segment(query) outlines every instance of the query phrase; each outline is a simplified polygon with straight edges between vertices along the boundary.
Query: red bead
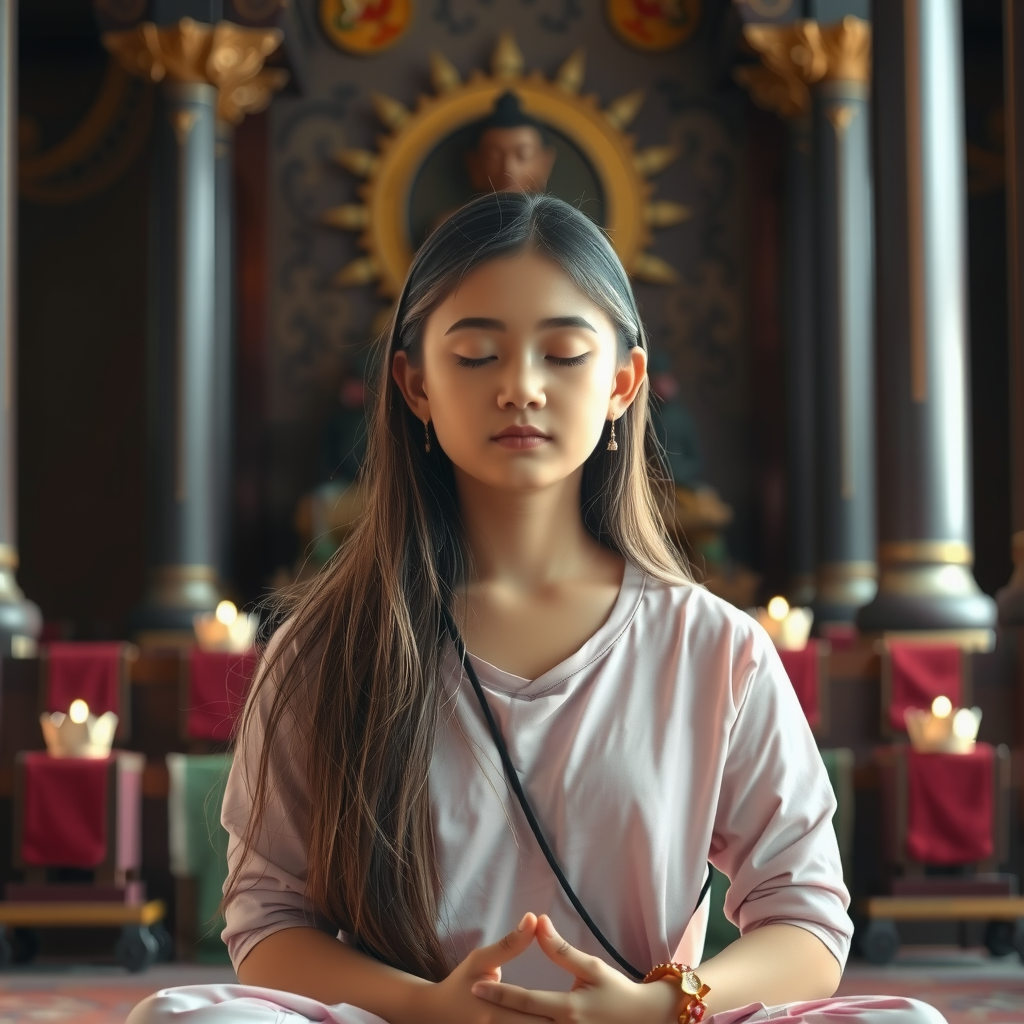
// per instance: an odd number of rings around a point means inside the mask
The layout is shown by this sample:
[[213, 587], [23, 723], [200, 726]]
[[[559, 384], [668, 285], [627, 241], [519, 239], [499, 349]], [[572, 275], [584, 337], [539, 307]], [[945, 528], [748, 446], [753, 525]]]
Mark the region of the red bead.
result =
[[703, 1019], [705, 1011], [705, 1006], [699, 1003], [691, 1008], [690, 1015], [691, 1020], [695, 1022], [699, 1022]]

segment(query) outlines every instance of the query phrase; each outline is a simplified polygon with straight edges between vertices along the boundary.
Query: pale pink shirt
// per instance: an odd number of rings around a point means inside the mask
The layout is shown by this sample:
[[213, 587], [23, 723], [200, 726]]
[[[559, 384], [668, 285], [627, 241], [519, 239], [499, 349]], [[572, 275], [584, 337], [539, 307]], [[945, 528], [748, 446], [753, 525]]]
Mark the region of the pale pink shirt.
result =
[[[835, 800], [813, 739], [773, 644], [753, 619], [697, 586], [664, 584], [627, 565], [621, 590], [607, 621], [576, 653], [535, 680], [525, 680], [474, 658], [479, 677], [519, 775], [558, 861], [585, 907], [622, 955], [641, 971], [669, 959], [700, 963], [707, 911], [693, 915], [708, 860], [731, 879], [725, 913], [745, 933], [767, 923], [788, 923], [811, 931], [844, 965], [853, 933], [832, 820]], [[512, 929], [526, 911], [548, 913], [569, 943], [611, 962], [559, 888], [507, 783], [475, 695], [451, 648], [445, 662], [448, 700], [443, 708], [430, 772], [431, 813], [442, 883], [439, 933], [454, 962]], [[265, 831], [243, 873], [240, 892], [228, 909], [223, 935], [236, 968], [256, 943], [281, 928], [317, 924], [304, 899], [308, 806], [300, 756], [305, 743], [292, 731], [271, 754], [272, 794]], [[253, 735], [235, 757], [221, 816], [230, 837], [227, 859], [233, 868], [251, 803], [247, 781], [258, 759], [260, 736]], [[534, 987], [567, 988], [570, 980], [535, 947], [502, 970], [505, 980]]]

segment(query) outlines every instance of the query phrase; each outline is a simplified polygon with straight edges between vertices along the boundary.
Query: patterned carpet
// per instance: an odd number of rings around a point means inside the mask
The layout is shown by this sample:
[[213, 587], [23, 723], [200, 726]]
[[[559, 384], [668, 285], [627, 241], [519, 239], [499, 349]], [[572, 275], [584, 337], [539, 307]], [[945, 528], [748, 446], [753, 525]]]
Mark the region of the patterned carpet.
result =
[[[118, 968], [41, 966], [0, 974], [0, 1024], [122, 1024], [133, 1006], [151, 992], [173, 985], [235, 981], [231, 969], [171, 964], [155, 967], [140, 975], [130, 975]], [[848, 967], [840, 989], [841, 994], [898, 994], [918, 998], [937, 1006], [951, 1024], [1024, 1024], [1024, 968], [1018, 960], [997, 961], [971, 951], [927, 951], [926, 955], [906, 948], [894, 965], [878, 969], [854, 962]]]
[[893, 965], [879, 968], [860, 963], [851, 963], [843, 978], [839, 993], [850, 995], [878, 994], [904, 995], [925, 1001], [939, 1009], [951, 1024], [1024, 1024], [1024, 967], [1016, 957], [994, 960], [986, 954], [959, 950], [947, 951], [905, 949]]
[[117, 967], [70, 968], [44, 965], [0, 974], [0, 1024], [123, 1024], [132, 1007], [155, 990], [176, 985], [236, 981], [231, 968], [212, 968], [193, 965], [169, 964], [154, 967], [142, 974], [132, 975]]

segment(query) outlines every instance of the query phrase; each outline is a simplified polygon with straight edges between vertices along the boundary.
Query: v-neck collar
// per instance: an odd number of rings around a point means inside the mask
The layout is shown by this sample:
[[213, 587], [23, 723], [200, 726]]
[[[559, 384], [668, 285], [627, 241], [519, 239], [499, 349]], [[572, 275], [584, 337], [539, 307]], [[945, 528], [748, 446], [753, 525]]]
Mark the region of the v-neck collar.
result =
[[646, 579], [645, 575], [627, 560], [618, 595], [606, 621], [576, 652], [532, 681], [505, 671], [470, 653], [471, 661], [483, 687], [489, 690], [516, 698], [529, 700], [545, 694], [568, 681], [575, 675], [603, 656], [627, 628], [634, 617], [643, 597]]

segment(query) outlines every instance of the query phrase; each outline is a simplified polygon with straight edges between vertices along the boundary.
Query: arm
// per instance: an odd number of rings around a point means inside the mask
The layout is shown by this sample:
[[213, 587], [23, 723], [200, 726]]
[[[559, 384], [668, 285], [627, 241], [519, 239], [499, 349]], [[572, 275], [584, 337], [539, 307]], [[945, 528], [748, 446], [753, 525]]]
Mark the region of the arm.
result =
[[[741, 1005], [751, 997], [767, 1003], [826, 997], [834, 993], [847, 956], [853, 929], [846, 911], [849, 903], [832, 819], [837, 805], [818, 750], [774, 646], [753, 622], [734, 636], [734, 687], [737, 709], [730, 731], [709, 858], [731, 881], [725, 903], [725, 914], [739, 926], [742, 937], [699, 970], [718, 981], [718, 994], [735, 989]], [[758, 976], [765, 988], [753, 984]]]
[[376, 1014], [395, 1024], [413, 1019], [409, 1013], [430, 983], [381, 963], [316, 929], [296, 927], [274, 932], [259, 942], [238, 966], [237, 975], [240, 983], [301, 994], [327, 1004], [346, 1002]]
[[225, 912], [226, 923], [223, 935], [240, 981], [245, 984], [291, 992], [329, 1004], [343, 1002], [376, 1014], [393, 1024], [529, 1024], [536, 1019], [509, 1011], [484, 1017], [486, 1006], [469, 993], [474, 981], [500, 979], [500, 966], [519, 955], [532, 942], [537, 922], [532, 914], [525, 915], [519, 927], [493, 946], [475, 950], [442, 981], [435, 984], [380, 963], [337, 938], [337, 925], [320, 919], [306, 897], [307, 857], [305, 838], [310, 811], [308, 788], [303, 770], [306, 734], [289, 711], [270, 751], [266, 815], [252, 847], [243, 858], [243, 836], [252, 811], [252, 796], [274, 683], [269, 684], [254, 695], [256, 713], [239, 739], [225, 793], [221, 819], [229, 835], [228, 862], [234, 873]]
[[[548, 916], [542, 914], [537, 927], [537, 941], [548, 957], [575, 978], [569, 993], [536, 991], [483, 978], [472, 985], [473, 994], [500, 1007], [549, 1018], [559, 1024], [677, 1024], [680, 998], [678, 983], [653, 982], [645, 985], [628, 978], [599, 959], [575, 949], [558, 935]], [[830, 997], [838, 986], [841, 970], [837, 961], [820, 940], [802, 928], [780, 924], [763, 926], [739, 939], [698, 969], [699, 978], [712, 989], [706, 997], [709, 1015], [761, 1002], [768, 1005]]]
[[538, 1019], [512, 1010], [493, 1009], [472, 994], [471, 987], [475, 982], [500, 980], [502, 965], [522, 953], [532, 943], [538, 922], [535, 916], [527, 913], [518, 928], [493, 945], [475, 950], [442, 981], [434, 984], [381, 963], [315, 929], [298, 927], [275, 932], [255, 945], [236, 970], [242, 984], [295, 992], [327, 1004], [348, 1003], [379, 1016], [393, 1024], [542, 1024]]
[[711, 989], [707, 999], [710, 1014], [744, 1006], [759, 1001], [768, 1005], [831, 997], [837, 989], [842, 973], [839, 963], [821, 940], [801, 927], [785, 924], [769, 924], [747, 933], [698, 968], [698, 975]]

